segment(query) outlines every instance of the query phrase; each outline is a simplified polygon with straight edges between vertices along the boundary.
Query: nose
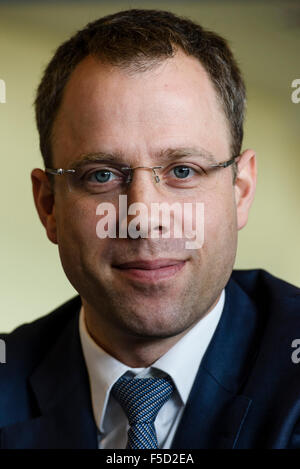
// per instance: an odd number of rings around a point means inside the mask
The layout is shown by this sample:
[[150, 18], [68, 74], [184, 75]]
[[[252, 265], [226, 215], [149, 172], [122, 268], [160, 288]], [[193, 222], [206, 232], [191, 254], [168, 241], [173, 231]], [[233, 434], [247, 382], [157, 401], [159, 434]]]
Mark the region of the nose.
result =
[[157, 169], [154, 173], [151, 167], [137, 166], [132, 172], [131, 180], [128, 184], [127, 193], [127, 215], [126, 220], [122, 220], [123, 223], [127, 222], [128, 232], [129, 237], [135, 239], [138, 237], [146, 238], [150, 237], [159, 238], [168, 228], [162, 225], [163, 221], [160, 223], [159, 203], [166, 201], [162, 189], [162, 184], [158, 178]]

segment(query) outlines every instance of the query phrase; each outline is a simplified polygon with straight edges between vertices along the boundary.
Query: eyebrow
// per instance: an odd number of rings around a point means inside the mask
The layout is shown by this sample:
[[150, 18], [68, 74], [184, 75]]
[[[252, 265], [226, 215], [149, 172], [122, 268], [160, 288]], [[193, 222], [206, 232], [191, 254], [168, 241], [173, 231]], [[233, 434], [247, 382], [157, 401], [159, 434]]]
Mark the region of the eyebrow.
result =
[[164, 160], [174, 159], [178, 158], [187, 157], [200, 157], [207, 162], [214, 164], [218, 162], [214, 155], [210, 152], [200, 147], [199, 148], [193, 147], [179, 147], [177, 148], [169, 148], [165, 150], [161, 150], [159, 153], [158, 158]]
[[[218, 163], [216, 157], [210, 152], [200, 147], [177, 147], [175, 148], [169, 148], [160, 150], [155, 156], [155, 159], [159, 162], [170, 162], [170, 160], [186, 157], [195, 157], [202, 158], [206, 162], [212, 164]], [[120, 165], [127, 164], [125, 155], [121, 152], [100, 152], [91, 153], [82, 155], [78, 160], [73, 163], [72, 168], [80, 167], [86, 163], [93, 162], [111, 162]]]

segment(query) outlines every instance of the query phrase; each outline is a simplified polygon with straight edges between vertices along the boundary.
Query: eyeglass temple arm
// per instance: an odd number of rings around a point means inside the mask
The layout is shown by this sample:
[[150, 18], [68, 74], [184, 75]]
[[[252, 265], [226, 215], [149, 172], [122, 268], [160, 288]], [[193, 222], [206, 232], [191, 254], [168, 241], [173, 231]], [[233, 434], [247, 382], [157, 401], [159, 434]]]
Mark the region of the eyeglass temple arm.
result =
[[229, 160], [225, 162], [212, 165], [209, 166], [213, 167], [221, 167], [225, 168], [234, 163], [236, 159], [237, 158], [241, 155], [237, 155], [233, 157]]
[[75, 171], [75, 169], [64, 169], [60, 168], [56, 169], [50, 168], [45, 168], [45, 172], [52, 175], [62, 175], [68, 173], [74, 173]]

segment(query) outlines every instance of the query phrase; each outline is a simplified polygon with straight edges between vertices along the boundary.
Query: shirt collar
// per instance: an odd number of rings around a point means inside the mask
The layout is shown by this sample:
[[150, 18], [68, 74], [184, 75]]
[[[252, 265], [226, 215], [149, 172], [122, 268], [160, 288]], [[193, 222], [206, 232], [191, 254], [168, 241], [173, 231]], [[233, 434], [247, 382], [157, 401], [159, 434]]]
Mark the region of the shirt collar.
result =
[[217, 303], [211, 311], [205, 316], [170, 349], [148, 368], [131, 368], [121, 362], [109, 354], [96, 343], [90, 335], [87, 329], [84, 317], [84, 310], [82, 306], [79, 317], [79, 330], [83, 353], [88, 372], [91, 390], [93, 411], [96, 423], [102, 433], [104, 432], [103, 423], [111, 389], [115, 382], [125, 373], [129, 371], [140, 377], [151, 375], [152, 369], [161, 371], [169, 375], [172, 379], [178, 392], [183, 404], [185, 405], [203, 356], [210, 342], [221, 316], [225, 300], [225, 292], [224, 288]]
[[186, 404], [188, 397], [204, 354], [210, 342], [221, 316], [225, 300], [225, 290], [223, 290], [217, 304], [209, 313], [196, 323], [196, 325], [187, 333], [170, 349], [151, 366], [165, 372], [171, 376], [181, 398], [183, 403]]

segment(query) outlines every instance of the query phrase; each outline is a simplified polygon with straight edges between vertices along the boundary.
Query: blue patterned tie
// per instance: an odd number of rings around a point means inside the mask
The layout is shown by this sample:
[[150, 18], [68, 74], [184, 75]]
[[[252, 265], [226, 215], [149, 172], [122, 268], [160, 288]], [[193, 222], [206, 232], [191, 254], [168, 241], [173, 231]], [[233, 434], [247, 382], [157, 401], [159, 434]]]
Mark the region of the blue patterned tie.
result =
[[158, 445], [154, 422], [159, 411], [164, 404], [171, 396], [174, 389], [173, 383], [169, 377], [161, 378], [130, 378], [123, 376], [115, 383], [112, 389], [112, 394], [122, 407], [127, 416], [130, 427], [128, 431], [128, 438], [127, 449], [157, 449]]

